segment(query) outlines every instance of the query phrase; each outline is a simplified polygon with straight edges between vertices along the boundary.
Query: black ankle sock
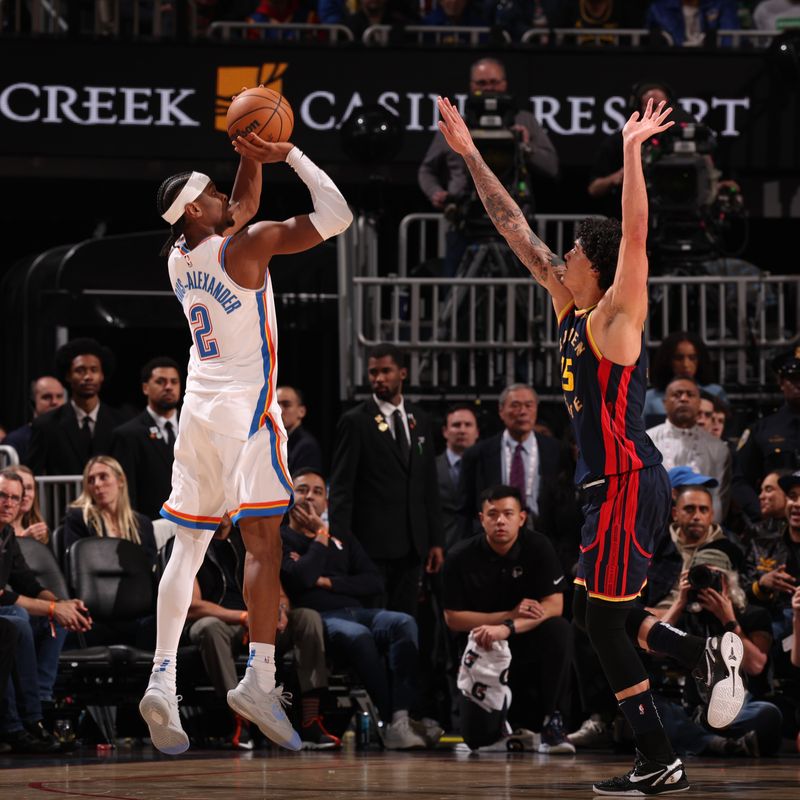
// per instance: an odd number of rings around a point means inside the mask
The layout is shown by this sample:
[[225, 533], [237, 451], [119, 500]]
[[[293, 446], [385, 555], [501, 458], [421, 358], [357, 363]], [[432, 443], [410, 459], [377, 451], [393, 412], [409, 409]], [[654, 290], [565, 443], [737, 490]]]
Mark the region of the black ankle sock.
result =
[[670, 763], [675, 757], [670, 743], [665, 733], [651, 694], [650, 689], [640, 693], [627, 698], [619, 703], [620, 709], [633, 730], [638, 750], [648, 759], [665, 764]]
[[700, 637], [688, 634], [664, 622], [657, 622], [651, 628], [646, 639], [649, 650], [673, 657], [688, 669], [695, 669], [704, 652], [706, 640]]

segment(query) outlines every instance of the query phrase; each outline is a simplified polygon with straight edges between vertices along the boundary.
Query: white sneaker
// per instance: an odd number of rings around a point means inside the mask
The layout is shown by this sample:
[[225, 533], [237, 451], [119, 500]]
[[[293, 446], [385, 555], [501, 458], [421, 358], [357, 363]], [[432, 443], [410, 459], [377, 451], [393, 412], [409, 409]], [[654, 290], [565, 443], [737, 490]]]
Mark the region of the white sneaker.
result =
[[541, 741], [539, 734], [524, 728], [520, 728], [515, 730], [510, 734], [504, 736], [495, 742], [475, 749], [474, 752], [481, 753], [506, 752], [537, 752]]
[[164, 674], [156, 672], [151, 674], [147, 689], [139, 705], [140, 714], [148, 726], [153, 746], [164, 754], [175, 755], [185, 752], [189, 746], [189, 739], [181, 727], [177, 702], [182, 698], [173, 692]]
[[582, 723], [578, 730], [567, 735], [568, 741], [577, 747], [597, 747], [608, 745], [610, 741], [607, 726], [601, 719], [599, 715], [592, 715]]
[[742, 709], [745, 698], [745, 690], [741, 675], [744, 650], [742, 640], [733, 632], [726, 632], [720, 637], [708, 637], [702, 663], [692, 672], [703, 695], [708, 698], [707, 721], [712, 728], [725, 728], [733, 722]]
[[252, 668], [248, 668], [239, 684], [227, 693], [227, 702], [232, 710], [257, 725], [264, 735], [277, 744], [287, 749], [297, 751], [303, 746], [300, 737], [294, 729], [285, 712], [284, 707], [290, 704], [291, 694], [283, 692], [283, 686], [277, 686], [269, 692], [263, 691], [258, 685], [256, 677]]
[[427, 742], [423, 736], [415, 730], [409, 717], [405, 717], [384, 727], [383, 737], [384, 747], [390, 750], [422, 749], [428, 746]]

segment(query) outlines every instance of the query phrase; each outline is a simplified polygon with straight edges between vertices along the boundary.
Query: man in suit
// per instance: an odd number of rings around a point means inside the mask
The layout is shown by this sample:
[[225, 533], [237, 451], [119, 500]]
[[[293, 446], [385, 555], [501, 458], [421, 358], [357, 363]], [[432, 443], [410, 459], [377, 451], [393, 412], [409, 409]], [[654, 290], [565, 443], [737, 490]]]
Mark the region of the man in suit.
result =
[[112, 444], [112, 454], [119, 462], [126, 474], [131, 504], [133, 508], [151, 519], [157, 519], [162, 505], [170, 495], [174, 444], [177, 437], [179, 424], [177, 408], [181, 398], [181, 378], [178, 364], [169, 357], [156, 357], [143, 366], [141, 375], [142, 391], [147, 400], [147, 407], [140, 415], [115, 429]]
[[320, 445], [314, 436], [302, 424], [307, 412], [303, 396], [300, 390], [294, 387], [286, 385], [277, 387], [277, 399], [281, 410], [283, 424], [288, 436], [287, 446], [289, 471], [292, 475], [298, 468], [311, 467], [322, 471], [322, 457]]
[[401, 351], [393, 345], [381, 344], [372, 349], [368, 362], [368, 376], [374, 395], [344, 414], [337, 427], [331, 478], [330, 521], [332, 529], [354, 533], [385, 579], [386, 594], [378, 605], [415, 616], [422, 563], [428, 573], [438, 573], [443, 561], [443, 535], [432, 431], [428, 417], [420, 408], [404, 400], [401, 388], [407, 373]]
[[[44, 375], [31, 382], [30, 398], [33, 411], [31, 419], [35, 419], [43, 414], [61, 406], [65, 403], [66, 396], [64, 388], [56, 377]], [[14, 447], [21, 463], [26, 463], [32, 432], [31, 421], [10, 432], [2, 441], [3, 445]]]
[[537, 418], [538, 398], [534, 389], [526, 384], [513, 384], [503, 389], [498, 402], [498, 413], [505, 427], [501, 433], [479, 442], [464, 453], [461, 466], [462, 536], [467, 538], [481, 531], [477, 521], [480, 495], [489, 487], [501, 484], [516, 487], [522, 497], [529, 520], [535, 524], [539, 514], [540, 499], [552, 488], [563, 465], [564, 453], [560, 444], [552, 437], [541, 435], [534, 430]]
[[462, 458], [465, 451], [472, 447], [478, 441], [479, 433], [476, 414], [473, 407], [465, 404], [453, 405], [447, 410], [442, 433], [446, 443], [446, 450], [436, 458], [436, 463], [442, 512], [445, 548], [447, 552], [461, 537], [461, 524], [460, 509], [462, 502], [459, 490]]
[[99, 396], [105, 379], [113, 370], [114, 360], [112, 352], [93, 339], [81, 338], [68, 342], [56, 351], [56, 375], [69, 390], [70, 401], [34, 420], [27, 463], [36, 475], [72, 475], [81, 474], [88, 459], [95, 455], [110, 455], [113, 429], [123, 421], [119, 412], [101, 401]]

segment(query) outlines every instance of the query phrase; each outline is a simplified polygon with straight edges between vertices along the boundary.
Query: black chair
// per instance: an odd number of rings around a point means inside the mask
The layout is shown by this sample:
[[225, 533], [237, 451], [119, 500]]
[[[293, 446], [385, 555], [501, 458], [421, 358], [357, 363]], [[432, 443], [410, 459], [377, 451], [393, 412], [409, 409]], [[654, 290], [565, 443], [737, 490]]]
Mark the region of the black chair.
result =
[[33, 571], [42, 587], [49, 590], [60, 599], [69, 597], [66, 580], [55, 557], [48, 546], [32, 538], [17, 538], [23, 557], [29, 568]]
[[62, 574], [66, 574], [67, 567], [66, 556], [66, 550], [64, 540], [64, 526], [63, 524], [56, 527], [51, 534], [50, 546]]
[[[151, 565], [142, 547], [124, 539], [92, 537], [76, 541], [66, 553], [70, 586], [75, 597], [79, 597], [89, 609], [95, 628], [101, 628], [112, 633], [117, 626], [134, 625], [140, 620], [154, 615], [156, 589]], [[110, 640], [98, 646], [81, 648], [63, 652], [60, 661], [59, 677], [64, 679], [63, 689], [88, 708], [108, 742], [114, 742], [116, 732], [116, 708], [140, 696], [152, 666], [153, 652]], [[84, 644], [84, 636], [78, 639]]]

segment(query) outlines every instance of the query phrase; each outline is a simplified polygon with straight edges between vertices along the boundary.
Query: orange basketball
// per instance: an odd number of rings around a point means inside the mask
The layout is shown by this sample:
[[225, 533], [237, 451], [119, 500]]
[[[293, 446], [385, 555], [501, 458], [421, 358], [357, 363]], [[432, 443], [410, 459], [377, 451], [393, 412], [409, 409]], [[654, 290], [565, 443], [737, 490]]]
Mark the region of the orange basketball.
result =
[[252, 132], [267, 142], [284, 142], [289, 140], [293, 129], [294, 116], [291, 107], [285, 97], [272, 89], [260, 87], [244, 90], [232, 101], [227, 112], [226, 122], [228, 135], [231, 140]]

